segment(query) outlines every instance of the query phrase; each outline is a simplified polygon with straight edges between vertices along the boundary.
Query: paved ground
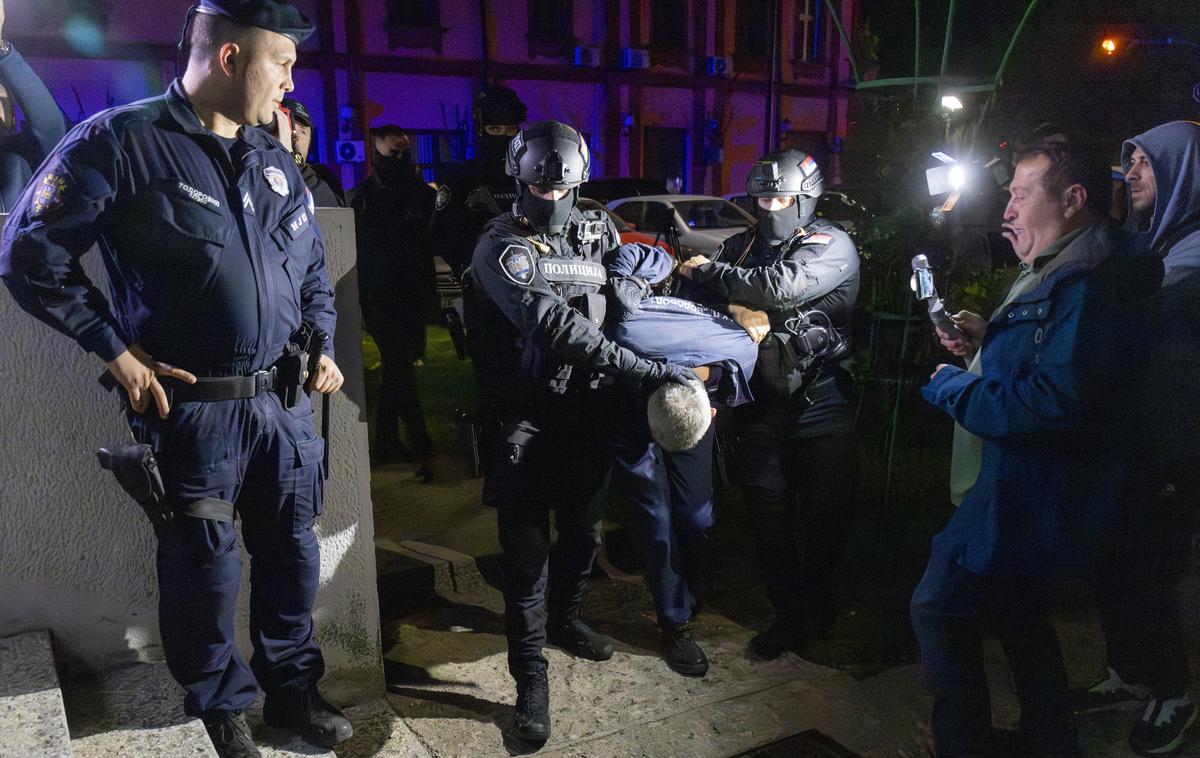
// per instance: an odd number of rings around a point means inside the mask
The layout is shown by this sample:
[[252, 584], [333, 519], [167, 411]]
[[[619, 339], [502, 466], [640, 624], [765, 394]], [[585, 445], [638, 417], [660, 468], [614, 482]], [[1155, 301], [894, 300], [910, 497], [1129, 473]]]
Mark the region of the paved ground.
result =
[[[753, 628], [762, 628], [770, 619], [754, 574], [747, 518], [733, 493], [718, 503], [717, 542], [726, 547], [709, 562], [712, 601], [697, 622], [698, 635], [713, 661], [709, 676], [693, 681], [671, 673], [657, 657], [652, 606], [639, 578], [596, 578], [585, 615], [618, 641], [618, 653], [607, 665], [576, 660], [550, 649], [554, 736], [539, 754], [562, 755], [726, 756], [814, 727], [862, 755], [927, 756], [929, 699], [922, 684], [907, 626], [907, 598], [922, 566], [913, 561], [945, 515], [935, 510], [863, 507], [839, 588], [845, 607], [832, 640], [814, 645], [804, 660], [792, 654], [772, 663], [752, 661], [745, 648]], [[385, 621], [384, 637], [391, 642], [391, 705], [426, 751], [435, 756], [501, 755], [525, 752], [531, 748], [505, 739], [504, 730], [512, 718], [513, 687], [505, 669], [500, 595], [485, 582], [465, 595], [447, 592], [431, 606]], [[447, 387], [461, 388], [464, 365], [453, 362], [433, 329], [429, 359], [422, 372], [433, 433], [438, 445], [432, 484], [414, 482], [410, 465], [376, 466], [372, 484], [378, 545], [393, 549], [406, 539], [443, 546], [478, 558], [485, 578], [495, 587], [495, 513], [478, 505], [480, 481], [472, 478], [452, 418], [462, 404]], [[1088, 684], [1102, 668], [1102, 648], [1091, 613], [1078, 590], [1066, 592], [1059, 630], [1074, 684]], [[1085, 755], [1100, 758], [1132, 756], [1124, 744], [1131, 714], [1109, 714], [1079, 721]], [[989, 643], [988, 656], [996, 723], [1014, 725], [1018, 714], [1000, 649]], [[897, 486], [920, 489], [912, 499], [928, 499], [944, 480], [944, 471], [927, 465], [931, 454], [911, 448], [900, 452], [909, 477]], [[1200, 621], [1200, 578], [1192, 577], [1184, 588], [1184, 617]], [[630, 572], [629, 541], [616, 532], [611, 546], [614, 562]], [[1199, 728], [1181, 755], [1200, 758]], [[1188, 629], [1193, 650], [1200, 651], [1200, 623]], [[870, 455], [873, 437], [864, 434], [864, 450]], [[929, 527], [911, 528], [912, 519], [922, 519]], [[609, 511], [614, 521], [621, 521], [620, 507]], [[937, 430], [921, 433], [940, 440]]]

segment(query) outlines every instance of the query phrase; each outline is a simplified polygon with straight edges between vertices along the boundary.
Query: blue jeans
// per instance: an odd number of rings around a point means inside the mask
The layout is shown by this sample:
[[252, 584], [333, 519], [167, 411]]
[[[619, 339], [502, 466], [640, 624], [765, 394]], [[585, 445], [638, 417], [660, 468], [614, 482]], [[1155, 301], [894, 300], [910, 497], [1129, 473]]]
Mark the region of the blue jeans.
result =
[[1008, 662], [1021, 709], [1019, 732], [1031, 756], [1067, 758], [1080, 755], [1067, 698], [1067, 680], [1057, 636], [1047, 617], [1044, 590], [1045, 578], [982, 576], [960, 567], [953, 536], [945, 531], [935, 537], [933, 550], [925, 573], [912, 596], [911, 612], [914, 631], [920, 646], [924, 670], [935, 697], [931, 724], [939, 758], [994, 755], [995, 751], [990, 698], [983, 660], [982, 641], [986, 630], [991, 630], [999, 639]]

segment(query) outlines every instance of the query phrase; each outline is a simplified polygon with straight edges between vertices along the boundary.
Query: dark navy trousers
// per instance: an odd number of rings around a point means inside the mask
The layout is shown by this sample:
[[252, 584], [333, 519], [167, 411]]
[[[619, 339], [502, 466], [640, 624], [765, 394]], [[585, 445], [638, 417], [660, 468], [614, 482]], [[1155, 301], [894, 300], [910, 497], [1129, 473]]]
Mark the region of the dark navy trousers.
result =
[[646, 413], [631, 409], [625, 419], [639, 419], [641, 424], [633, 423], [616, 446], [613, 470], [614, 481], [634, 505], [639, 518], [638, 532], [646, 565], [646, 577], [661, 626], [677, 626], [689, 622], [696, 611], [702, 589], [702, 553], [708, 530], [714, 522], [712, 476], [713, 424], [695, 447], [687, 451], [666, 452], [653, 442], [644, 423]]
[[[572, 393], [526, 417], [498, 409], [485, 433], [484, 502], [498, 510], [499, 538], [503, 551], [505, 618], [510, 673], [519, 680], [546, 668], [544, 654], [547, 616], [558, 618], [578, 617], [601, 536], [602, 504], [596, 496], [603, 485], [610, 467], [611, 426], [606, 391]], [[524, 419], [538, 428], [517, 464], [511, 463], [506, 440], [514, 422]], [[558, 540], [551, 541], [551, 512]]]
[[305, 395], [294, 409], [285, 409], [276, 393], [268, 393], [249, 400], [175, 403], [168, 418], [131, 414], [130, 425], [138, 439], [154, 447], [169, 501], [181, 504], [209, 498], [235, 503], [250, 561], [250, 632], [253, 651], [249, 666], [235, 646], [235, 610], [242, 569], [235, 525], [179, 515], [160, 536], [157, 555], [160, 629], [168, 668], [186, 692], [185, 711], [196, 717], [245, 710], [255, 701], [258, 685], [269, 695], [305, 689], [323, 676], [324, 660], [314, 639], [311, 613], [319, 581], [320, 556], [313, 522], [322, 509], [322, 462], [324, 441], [314, 433], [311, 404]]

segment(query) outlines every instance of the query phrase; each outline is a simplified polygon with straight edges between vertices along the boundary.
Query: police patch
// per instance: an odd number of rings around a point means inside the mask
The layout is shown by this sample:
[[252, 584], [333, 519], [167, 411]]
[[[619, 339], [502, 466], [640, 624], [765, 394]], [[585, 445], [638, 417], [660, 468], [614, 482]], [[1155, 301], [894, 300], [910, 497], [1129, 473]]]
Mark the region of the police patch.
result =
[[448, 185], [442, 185], [437, 191], [435, 201], [435, 210], [440, 211], [445, 209], [449, 204], [452, 194], [452, 193]]
[[516, 284], [527, 286], [532, 283], [534, 276], [534, 267], [532, 253], [527, 249], [519, 245], [510, 245], [500, 255], [500, 264], [505, 275]]
[[53, 172], [46, 172], [38, 180], [32, 196], [32, 216], [36, 218], [45, 216], [61, 208], [65, 201], [65, 191], [67, 187], [67, 181], [65, 177]]
[[807, 245], [810, 244], [818, 244], [827, 245], [831, 243], [833, 239], [831, 235], [824, 233], [814, 233], [806, 236], [801, 240], [801, 244]]
[[281, 196], [287, 197], [289, 191], [289, 184], [283, 171], [276, 167], [269, 166], [264, 168], [263, 173], [272, 191]]

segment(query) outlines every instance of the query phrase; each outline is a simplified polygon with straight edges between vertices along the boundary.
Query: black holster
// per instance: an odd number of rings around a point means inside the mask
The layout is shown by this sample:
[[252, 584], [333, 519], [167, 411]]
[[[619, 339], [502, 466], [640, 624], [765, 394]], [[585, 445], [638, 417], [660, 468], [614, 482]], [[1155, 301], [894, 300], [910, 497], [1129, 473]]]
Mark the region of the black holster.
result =
[[165, 489], [150, 444], [128, 444], [109, 448], [101, 448], [96, 451], [101, 467], [112, 472], [120, 485], [142, 508], [157, 534], [174, 516], [173, 510], [164, 502]]

